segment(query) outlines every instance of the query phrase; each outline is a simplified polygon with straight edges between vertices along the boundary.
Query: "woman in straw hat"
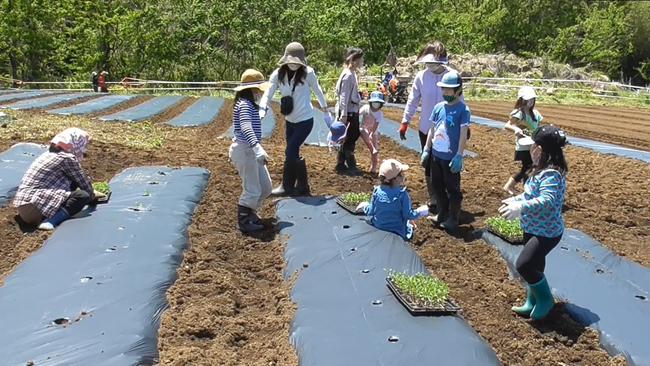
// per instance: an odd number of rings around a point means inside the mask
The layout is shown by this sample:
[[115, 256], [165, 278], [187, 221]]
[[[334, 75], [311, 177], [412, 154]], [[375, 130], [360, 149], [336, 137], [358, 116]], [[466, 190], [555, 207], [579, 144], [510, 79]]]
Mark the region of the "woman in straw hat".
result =
[[238, 202], [238, 229], [244, 233], [264, 229], [256, 212], [260, 209], [265, 199], [270, 195], [272, 188], [271, 178], [266, 166], [269, 157], [261, 145], [262, 133], [258, 102], [264, 90], [269, 87], [269, 83], [265, 82], [263, 75], [258, 70], [248, 69], [242, 74], [240, 85], [233, 89], [236, 91], [233, 115], [233, 125], [234, 133], [233, 142], [229, 149], [229, 157], [236, 167], [242, 182], [243, 191]]
[[279, 196], [298, 195], [310, 195], [305, 158], [300, 156], [300, 148], [312, 130], [314, 123], [311, 100], [311, 92], [313, 91], [318, 100], [322, 111], [330, 119], [325, 98], [319, 84], [314, 70], [306, 64], [304, 47], [299, 43], [293, 42], [286, 46], [284, 55], [278, 63], [279, 67], [270, 76], [270, 86], [263, 95], [261, 103], [261, 116], [263, 117], [276, 90], [279, 89], [281, 94], [281, 112], [285, 117], [285, 131], [286, 139], [285, 158], [281, 185], [272, 191], [273, 195]]
[[358, 84], [356, 70], [364, 65], [364, 56], [363, 52], [360, 48], [350, 47], [347, 51], [343, 69], [337, 82], [336, 87], [337, 102], [335, 108], [337, 119], [348, 126], [348, 132], [346, 136], [345, 141], [339, 148], [335, 170], [338, 172], [347, 172], [355, 174], [360, 173], [356, 165], [356, 161], [354, 153], [357, 141], [360, 137], [359, 104], [362, 100], [358, 90]]

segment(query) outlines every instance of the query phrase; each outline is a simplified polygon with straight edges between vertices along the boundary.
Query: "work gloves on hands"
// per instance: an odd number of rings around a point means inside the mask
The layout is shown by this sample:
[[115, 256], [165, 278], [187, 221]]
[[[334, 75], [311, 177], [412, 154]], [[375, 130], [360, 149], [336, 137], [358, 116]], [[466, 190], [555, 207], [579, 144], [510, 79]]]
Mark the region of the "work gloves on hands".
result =
[[418, 217], [420, 218], [428, 215], [429, 213], [429, 207], [426, 205], [422, 205], [416, 209], [417, 214], [418, 212]]
[[524, 201], [515, 201], [515, 197], [512, 197], [502, 201], [503, 205], [499, 208], [499, 212], [504, 219], [511, 221], [520, 218], [523, 206]]
[[462, 156], [461, 154], [457, 154], [451, 161], [449, 165], [450, 169], [452, 173], [459, 173], [462, 169]]
[[425, 149], [422, 153], [420, 162], [422, 167], [426, 168], [427, 165], [429, 160], [430, 154], [429, 149], [426, 149], [425, 147]]
[[365, 209], [369, 204], [369, 202], [363, 202], [359, 203], [356, 209], [358, 211], [364, 211]]
[[265, 151], [259, 143], [257, 143], [252, 148], [255, 154], [256, 161], [261, 165], [266, 165], [269, 158], [269, 157]]
[[518, 127], [514, 126], [516, 127], [513, 127], [514, 133], [516, 136], [520, 136], [521, 137], [525, 136], [522, 129]]
[[400, 136], [401, 140], [406, 140], [406, 132], [408, 127], [408, 123], [406, 123], [402, 122], [400, 127], [398, 131]]

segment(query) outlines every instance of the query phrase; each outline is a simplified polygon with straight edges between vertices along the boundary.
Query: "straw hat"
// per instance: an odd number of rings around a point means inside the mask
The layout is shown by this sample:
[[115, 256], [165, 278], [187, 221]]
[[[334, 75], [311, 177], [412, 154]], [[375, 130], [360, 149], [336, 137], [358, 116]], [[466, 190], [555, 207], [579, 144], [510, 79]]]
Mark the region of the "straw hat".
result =
[[292, 42], [286, 46], [284, 55], [277, 64], [280, 66], [287, 64], [300, 64], [306, 66], [305, 56], [305, 52], [304, 48], [300, 43], [296, 42]]
[[248, 69], [241, 75], [241, 81], [240, 85], [234, 88], [235, 91], [239, 91], [250, 88], [257, 88], [264, 91], [270, 86], [270, 83], [264, 81], [264, 77], [259, 71], [252, 69]]

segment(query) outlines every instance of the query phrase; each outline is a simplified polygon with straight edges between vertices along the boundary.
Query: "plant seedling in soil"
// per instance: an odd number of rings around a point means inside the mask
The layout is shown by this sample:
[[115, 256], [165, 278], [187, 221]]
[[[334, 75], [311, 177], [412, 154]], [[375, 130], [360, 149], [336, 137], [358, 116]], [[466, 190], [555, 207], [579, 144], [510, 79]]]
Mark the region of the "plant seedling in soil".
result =
[[394, 284], [411, 305], [422, 308], [430, 308], [442, 306], [447, 298], [449, 291], [449, 287], [444, 281], [423, 273], [419, 273], [412, 275], [398, 272], [388, 269], [387, 272]]
[[523, 231], [520, 226], [519, 218], [511, 221], [499, 216], [494, 217], [486, 218], [485, 223], [486, 227], [491, 230], [496, 234], [502, 237], [514, 242], [519, 241], [523, 238]]
[[145, 191], [143, 195], [144, 196], [150, 196], [151, 194], [149, 190], [147, 189], [145, 189]]
[[92, 185], [93, 189], [97, 191], [107, 195], [110, 191], [110, 190], [109, 186], [107, 182], [94, 182], [96, 183], [92, 183]]
[[370, 200], [371, 196], [370, 194], [366, 193], [345, 193], [341, 195], [341, 196], [345, 204], [352, 205], [356, 205], [362, 202], [366, 202]]

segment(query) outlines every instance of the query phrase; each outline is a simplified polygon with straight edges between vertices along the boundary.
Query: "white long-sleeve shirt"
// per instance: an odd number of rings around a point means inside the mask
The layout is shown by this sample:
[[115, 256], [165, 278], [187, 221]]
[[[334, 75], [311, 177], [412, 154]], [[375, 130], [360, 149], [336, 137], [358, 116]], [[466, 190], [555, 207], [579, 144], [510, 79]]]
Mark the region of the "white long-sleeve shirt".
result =
[[266, 109], [276, 90], [279, 89], [281, 96], [292, 96], [293, 98], [293, 109], [291, 113], [285, 117], [287, 122], [296, 123], [304, 121], [313, 118], [313, 107], [311, 103], [311, 92], [313, 91], [321, 107], [326, 109], [327, 105], [325, 98], [321, 89], [314, 71], [311, 67], [306, 67], [307, 74], [302, 84], [297, 85], [292, 95], [291, 92], [294, 85], [295, 79], [288, 81], [288, 75], [284, 78], [283, 82], [279, 82], [278, 77], [279, 68], [271, 74], [269, 81], [271, 85], [265, 92], [261, 100], [260, 105], [261, 109]]
[[341, 73], [336, 86], [337, 101], [335, 107], [335, 113], [338, 118], [339, 115], [345, 116], [349, 113], [359, 112], [361, 98], [359, 94], [358, 87], [357, 77], [356, 73], [348, 68], [344, 68]]
[[[413, 83], [404, 111], [402, 123], [408, 123], [415, 113], [420, 102], [422, 103], [421, 108], [419, 124], [419, 131], [426, 135], [432, 125], [430, 119], [435, 105], [443, 101], [441, 88], [436, 85], [447, 72], [456, 70], [444, 65], [445, 69], [442, 73], [436, 74], [426, 69], [418, 72], [415, 77]], [[461, 94], [460, 101], [465, 103], [464, 97]]]

